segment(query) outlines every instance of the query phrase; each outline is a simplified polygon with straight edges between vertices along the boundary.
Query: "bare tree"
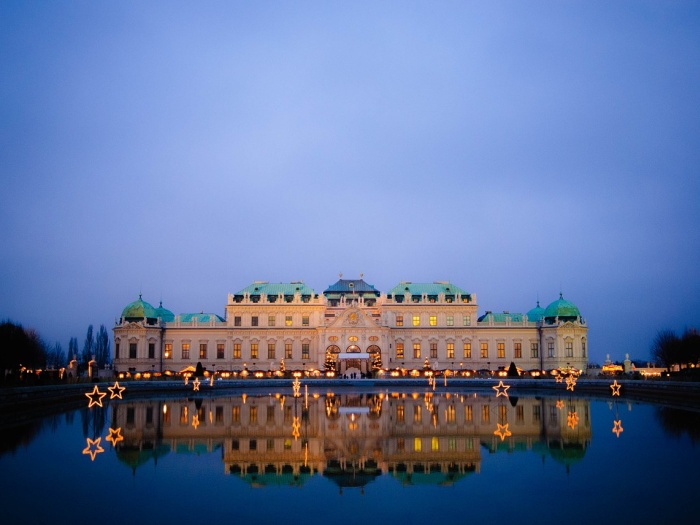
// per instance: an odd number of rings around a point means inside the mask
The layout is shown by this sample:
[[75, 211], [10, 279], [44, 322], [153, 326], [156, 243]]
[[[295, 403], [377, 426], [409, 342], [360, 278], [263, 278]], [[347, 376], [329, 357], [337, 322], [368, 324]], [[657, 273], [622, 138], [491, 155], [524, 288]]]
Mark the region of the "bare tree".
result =
[[104, 325], [101, 325], [95, 340], [95, 354], [98, 365], [101, 369], [111, 361], [110, 348], [110, 337]]
[[660, 330], [657, 334], [653, 341], [651, 351], [652, 359], [661, 364], [669, 371], [672, 365], [679, 363], [680, 353], [680, 338], [671, 330]]

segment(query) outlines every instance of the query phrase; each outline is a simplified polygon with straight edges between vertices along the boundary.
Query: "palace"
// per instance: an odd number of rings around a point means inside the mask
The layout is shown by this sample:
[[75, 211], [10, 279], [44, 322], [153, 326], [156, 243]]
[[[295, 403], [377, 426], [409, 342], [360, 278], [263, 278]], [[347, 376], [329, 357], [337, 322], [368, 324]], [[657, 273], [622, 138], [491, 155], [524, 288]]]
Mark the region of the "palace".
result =
[[418, 283], [402, 282], [384, 294], [362, 279], [344, 279], [340, 278], [320, 295], [302, 282], [276, 283], [257, 281], [228, 297], [224, 317], [211, 313], [185, 313], [177, 315], [160, 305], [156, 308], [141, 298], [126, 306], [114, 328], [115, 368], [117, 372], [143, 373], [148, 372], [176, 373], [200, 364], [204, 369], [216, 372], [242, 373], [297, 371], [317, 375], [331, 371], [336, 375], [358, 378], [389, 371], [404, 373], [426, 370], [460, 372], [486, 370], [493, 371], [506, 369], [512, 361], [522, 371], [573, 368], [585, 371], [588, 362], [587, 325], [576, 306], [561, 296], [545, 308], [538, 305], [526, 313], [486, 312], [479, 317], [476, 296], [449, 282]]

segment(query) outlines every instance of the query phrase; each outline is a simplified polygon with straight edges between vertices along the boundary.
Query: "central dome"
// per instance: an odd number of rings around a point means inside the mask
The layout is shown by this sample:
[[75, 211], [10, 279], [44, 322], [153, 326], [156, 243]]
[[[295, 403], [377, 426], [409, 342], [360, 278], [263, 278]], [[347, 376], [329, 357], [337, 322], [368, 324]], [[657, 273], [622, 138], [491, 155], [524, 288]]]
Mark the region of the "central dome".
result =
[[142, 300], [141, 295], [139, 295], [139, 299], [129, 304], [123, 309], [121, 317], [126, 320], [134, 319], [135, 320], [140, 320], [145, 318], [156, 319], [158, 315], [155, 308], [150, 304]]

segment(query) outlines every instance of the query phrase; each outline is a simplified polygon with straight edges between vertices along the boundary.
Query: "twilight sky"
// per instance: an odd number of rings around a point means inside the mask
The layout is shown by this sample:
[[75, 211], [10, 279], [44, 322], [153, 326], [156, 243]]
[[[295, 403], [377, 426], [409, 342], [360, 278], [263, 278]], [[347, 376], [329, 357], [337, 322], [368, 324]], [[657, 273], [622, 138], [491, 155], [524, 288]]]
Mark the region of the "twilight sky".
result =
[[256, 280], [279, 282], [303, 280], [319, 293], [339, 277], [360, 277], [384, 292], [402, 281], [448, 280], [476, 294], [480, 310], [522, 312], [557, 299], [560, 291], [580, 308], [589, 325], [590, 360], [646, 358], [656, 331], [700, 325], [700, 3], [694, 1], [408, 2], [119, 2], [97, 1], [0, 1], [0, 318], [18, 322], [67, 347], [71, 335], [83, 341], [88, 324], [112, 326], [124, 306], [139, 296], [179, 313], [201, 311], [223, 314], [227, 296]]

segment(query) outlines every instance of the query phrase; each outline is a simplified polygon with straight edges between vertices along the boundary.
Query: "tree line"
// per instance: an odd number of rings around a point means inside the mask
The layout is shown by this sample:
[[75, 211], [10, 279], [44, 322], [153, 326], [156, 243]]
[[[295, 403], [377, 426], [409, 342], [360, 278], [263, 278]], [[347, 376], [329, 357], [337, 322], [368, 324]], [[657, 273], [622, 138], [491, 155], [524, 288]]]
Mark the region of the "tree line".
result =
[[694, 328], [689, 328], [680, 336], [676, 334], [673, 330], [662, 330], [658, 332], [652, 344], [651, 353], [652, 359], [661, 364], [669, 370], [675, 366], [683, 367], [696, 366], [700, 363], [700, 331]]
[[96, 334], [92, 325], [89, 326], [81, 349], [77, 336], [69, 339], [67, 353], [60, 342], [51, 343], [41, 338], [38, 332], [32, 328], [25, 328], [20, 324], [5, 320], [0, 323], [0, 370], [4, 376], [11, 374], [17, 374], [22, 368], [37, 369], [57, 369], [67, 366], [71, 360], [75, 358], [80, 366], [85, 367], [94, 358], [100, 369], [111, 363], [111, 341], [109, 333], [104, 325], [100, 325]]

